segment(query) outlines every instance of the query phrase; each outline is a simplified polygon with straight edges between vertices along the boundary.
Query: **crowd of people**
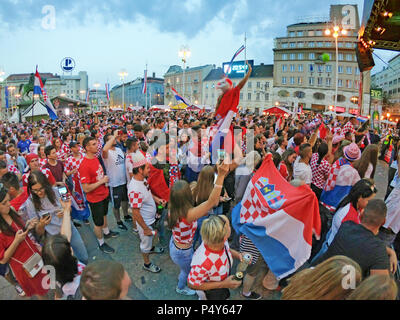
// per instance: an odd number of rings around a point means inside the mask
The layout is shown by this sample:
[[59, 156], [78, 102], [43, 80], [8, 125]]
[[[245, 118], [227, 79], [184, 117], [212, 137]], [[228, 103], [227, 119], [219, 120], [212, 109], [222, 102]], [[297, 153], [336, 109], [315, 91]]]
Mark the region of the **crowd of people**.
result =
[[[400, 154], [397, 129], [370, 130], [368, 121], [362, 124], [355, 116], [341, 120], [312, 113], [278, 117], [274, 115], [258, 115], [238, 112], [233, 119], [231, 140], [225, 140], [225, 152], [219, 151], [218, 161], [214, 161], [209, 146], [211, 132], [217, 121], [214, 113], [181, 111], [167, 113], [144, 111], [124, 113], [109, 112], [22, 124], [0, 123], [0, 274], [15, 287], [20, 296], [49, 298], [50, 291], [42, 286], [45, 273], [40, 272], [43, 266], [53, 266], [56, 271], [57, 288], [51, 298], [62, 299], [120, 299], [126, 297], [131, 280], [122, 263], [106, 261], [89, 262], [88, 252], [79, 230], [83, 224], [89, 225], [97, 240], [99, 249], [106, 254], [114, 254], [118, 248], [110, 247], [108, 239], [119, 237], [120, 232], [132, 232], [138, 235], [137, 243], [143, 258], [143, 272], [158, 273], [163, 271], [151, 259], [151, 254], [168, 254], [178, 270], [176, 292], [188, 296], [198, 295], [199, 299], [229, 299], [231, 289], [239, 288], [245, 299], [258, 300], [263, 297], [257, 288], [281, 291], [283, 299], [397, 299], [397, 248], [396, 239], [400, 229], [400, 213], [396, 203], [400, 198], [400, 179], [397, 165]], [[242, 199], [249, 182], [270, 153], [283, 179], [295, 186], [308, 185], [319, 201], [322, 230], [320, 239], [314, 239], [309, 261], [294, 274], [278, 282], [259, 250], [250, 239], [231, 228], [231, 211]], [[375, 199], [377, 192], [374, 180], [379, 158], [390, 165], [386, 201]], [[249, 252], [252, 257], [242, 282], [234, 276], [235, 266]], [[349, 289], [342, 286], [344, 266], [355, 268], [355, 286]], [[108, 216], [111, 210], [118, 229], [111, 230]], [[255, 283], [261, 273], [261, 283]]]

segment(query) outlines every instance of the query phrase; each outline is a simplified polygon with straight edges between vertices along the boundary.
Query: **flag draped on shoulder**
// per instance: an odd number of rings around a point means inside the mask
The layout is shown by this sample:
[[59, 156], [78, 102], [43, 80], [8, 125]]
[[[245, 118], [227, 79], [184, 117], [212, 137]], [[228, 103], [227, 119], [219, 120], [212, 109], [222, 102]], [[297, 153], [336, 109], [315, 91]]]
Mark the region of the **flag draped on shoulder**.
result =
[[58, 119], [57, 113], [49, 98], [45, 89], [41, 78], [37, 68], [36, 69], [34, 84], [34, 95], [42, 95], [47, 111], [51, 119], [54, 120]]
[[317, 197], [307, 185], [295, 188], [284, 179], [274, 165], [272, 155], [268, 155], [260, 168], [249, 183], [242, 200], [234, 209], [232, 213], [232, 225], [238, 233], [247, 236], [257, 247], [273, 273], [280, 280], [292, 274], [308, 260], [311, 254], [313, 233], [318, 240], [321, 232], [321, 223]]

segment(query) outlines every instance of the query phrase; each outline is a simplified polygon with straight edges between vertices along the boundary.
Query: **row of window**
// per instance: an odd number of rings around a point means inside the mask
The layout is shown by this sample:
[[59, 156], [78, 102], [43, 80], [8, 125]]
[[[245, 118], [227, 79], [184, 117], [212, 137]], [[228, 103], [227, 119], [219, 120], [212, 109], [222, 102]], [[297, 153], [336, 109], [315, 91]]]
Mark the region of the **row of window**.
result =
[[[335, 42], [329, 41], [321, 41], [313, 42], [315, 41], [312, 41], [308, 42], [285, 42], [281, 43], [280, 47], [283, 49], [292, 48], [302, 48], [306, 47], [311, 48], [334, 47], [335, 47]], [[347, 48], [352, 49], [356, 47], [356, 44], [353, 42], [338, 42], [338, 47], [341, 48]]]
[[[323, 77], [309, 77], [308, 79], [308, 83], [311, 87], [316, 85], [320, 87], [324, 86], [327, 87], [331, 87], [332, 85], [332, 79], [330, 78], [325, 78], [325, 82]], [[346, 80], [340, 79], [338, 81], [338, 87], [341, 88], [346, 87], [344, 88], [353, 89], [358, 89], [359, 83], [358, 79], [354, 81], [350, 80]], [[292, 85], [303, 85], [303, 78], [301, 77], [282, 77], [281, 85], [285, 85], [289, 84]]]
[[[313, 72], [323, 73], [324, 72], [328, 73], [332, 73], [332, 65], [319, 65], [309, 64], [308, 67], [308, 71], [312, 73]], [[287, 64], [283, 64], [282, 67], [282, 72], [285, 73], [289, 71], [290, 72], [304, 72], [304, 66], [303, 64], [299, 64], [298, 63], [297, 68], [295, 64], [291, 64], [288, 66]], [[338, 65], [338, 72], [339, 74], [343, 74], [346, 69], [346, 74], [351, 75], [353, 74], [353, 67], [349, 66], [346, 67]], [[354, 67], [354, 74], [356, 75], [360, 75], [360, 71], [358, 67]]]
[[[281, 60], [305, 60], [303, 59], [314, 60], [318, 58], [320, 57], [315, 53], [310, 53], [306, 54], [302, 53], [292, 53], [290, 54], [284, 53], [282, 54], [281, 55]], [[338, 60], [341, 61], [348, 61], [350, 62], [357, 61], [356, 56], [352, 54], [348, 54], [344, 55], [343, 53], [339, 53], [338, 56]], [[328, 53], [329, 57], [331, 61], [334, 59], [334, 55], [332, 53]]]
[[[263, 94], [259, 93], [256, 93], [255, 96], [255, 101], [261, 101], [263, 97], [264, 99], [264, 101], [270, 101], [270, 94], [268, 93]], [[251, 101], [253, 96], [252, 97], [252, 93], [247, 93], [247, 101]], [[240, 94], [240, 100], [244, 100], [245, 94], [244, 96], [243, 92], [241, 93]], [[213, 93], [210, 95], [212, 99], [213, 99], [217, 96]], [[206, 93], [205, 96], [206, 99], [210, 98], [209, 97], [208, 93]]]
[[[311, 36], [309, 37], [318, 36], [324, 36], [324, 30], [308, 30], [304, 31], [289, 31], [288, 34], [289, 37], [296, 37]], [[353, 34], [353, 36], [357, 36], [358, 35], [355, 31]], [[350, 36], [352, 35], [350, 34], [349, 34]]]

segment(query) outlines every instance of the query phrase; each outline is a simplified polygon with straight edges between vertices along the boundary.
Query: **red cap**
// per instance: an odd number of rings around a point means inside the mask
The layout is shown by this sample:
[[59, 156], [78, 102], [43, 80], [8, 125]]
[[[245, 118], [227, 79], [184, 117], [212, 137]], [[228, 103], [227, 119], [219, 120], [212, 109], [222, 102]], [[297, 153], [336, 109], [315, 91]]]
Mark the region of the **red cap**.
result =
[[35, 159], [39, 159], [38, 155], [33, 153], [29, 154], [26, 156], [26, 158], [27, 164], [29, 165], [31, 161]]

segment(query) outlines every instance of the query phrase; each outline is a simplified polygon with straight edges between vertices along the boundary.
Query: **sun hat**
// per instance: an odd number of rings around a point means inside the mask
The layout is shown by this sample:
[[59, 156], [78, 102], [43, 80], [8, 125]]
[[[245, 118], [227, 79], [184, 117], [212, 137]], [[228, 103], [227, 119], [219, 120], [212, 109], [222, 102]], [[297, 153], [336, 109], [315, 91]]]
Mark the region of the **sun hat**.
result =
[[351, 144], [347, 146], [343, 149], [345, 158], [350, 161], [353, 162], [360, 159], [361, 155], [361, 152], [359, 148], [356, 143], [351, 143]]

